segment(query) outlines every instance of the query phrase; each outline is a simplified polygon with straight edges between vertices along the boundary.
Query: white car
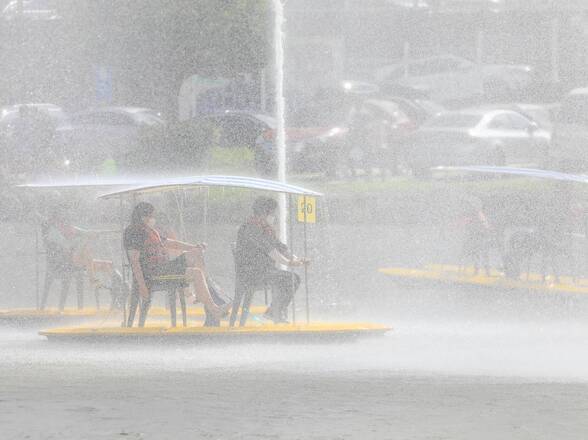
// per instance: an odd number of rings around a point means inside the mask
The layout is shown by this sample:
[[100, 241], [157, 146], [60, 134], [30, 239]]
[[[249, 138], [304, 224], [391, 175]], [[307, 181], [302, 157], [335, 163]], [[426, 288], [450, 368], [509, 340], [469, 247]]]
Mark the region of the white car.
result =
[[20, 117], [22, 108], [26, 107], [30, 114], [36, 112], [43, 116], [45, 116], [52, 121], [56, 127], [67, 125], [69, 120], [68, 116], [62, 108], [56, 105], [47, 103], [33, 103], [29, 104], [17, 104], [0, 107], [0, 126], [6, 128], [15, 123]]
[[376, 70], [374, 79], [381, 84], [391, 83], [426, 94], [431, 100], [443, 103], [465, 101], [484, 96], [492, 98], [511, 95], [524, 89], [532, 84], [534, 80], [534, 71], [530, 66], [522, 65], [481, 65], [467, 59], [450, 55], [445, 55], [419, 59], [414, 59], [383, 67]]
[[506, 110], [467, 109], [465, 110], [441, 113], [427, 122], [413, 135], [409, 137], [404, 154], [411, 168], [417, 173], [425, 173], [430, 167], [460, 165], [519, 165], [530, 166], [543, 165], [547, 159], [551, 137], [550, 132], [531, 119], [516, 111]]
[[[22, 0], [22, 15], [25, 20], [54, 20], [60, 18], [55, 7], [54, 1], [48, 0]], [[7, 21], [15, 21], [20, 15], [18, 0], [13, 0], [2, 10], [2, 18]]]

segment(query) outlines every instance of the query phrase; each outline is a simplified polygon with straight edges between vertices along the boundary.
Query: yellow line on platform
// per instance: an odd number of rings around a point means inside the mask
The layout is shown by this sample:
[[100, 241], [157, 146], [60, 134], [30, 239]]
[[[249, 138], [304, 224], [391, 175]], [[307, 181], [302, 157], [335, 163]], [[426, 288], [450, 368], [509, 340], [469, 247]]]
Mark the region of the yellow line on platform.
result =
[[[25, 319], [42, 318], [95, 318], [118, 317], [122, 312], [118, 310], [109, 310], [105, 309], [97, 310], [94, 308], [77, 309], [73, 308], [67, 308], [62, 311], [55, 309], [50, 309], [40, 310], [29, 308], [18, 308], [14, 309], [0, 309], [0, 320], [9, 318], [16, 319], [20, 318]], [[152, 307], [149, 311], [148, 318], [168, 318], [171, 312], [163, 307]], [[187, 317], [204, 317], [205, 313], [203, 307], [189, 307], [187, 310]], [[268, 307], [263, 306], [255, 306], [250, 309], [250, 315], [262, 315]], [[177, 314], [181, 319], [181, 312], [178, 307]]]
[[172, 337], [187, 336], [196, 338], [210, 336], [237, 336], [242, 335], [257, 336], [284, 335], [338, 335], [383, 334], [391, 329], [382, 325], [366, 323], [312, 323], [310, 324], [269, 324], [251, 325], [244, 327], [229, 327], [225, 325], [220, 327], [206, 327], [200, 326], [178, 327], [173, 328], [153, 325], [144, 328], [98, 327], [80, 327], [62, 328], [40, 331], [39, 334], [53, 339], [61, 339], [90, 338], [97, 339], [113, 337], [162, 337], [167, 338]]
[[588, 279], [577, 279], [575, 283], [572, 277], [562, 276], [559, 283], [555, 283], [553, 279], [549, 278], [544, 283], [540, 274], [529, 274], [528, 282], [524, 273], [519, 280], [507, 278], [501, 273], [492, 269], [489, 276], [479, 273], [475, 275], [472, 266], [460, 271], [459, 266], [445, 265], [429, 265], [420, 269], [396, 267], [379, 269], [380, 273], [398, 278], [432, 281], [455, 284], [510, 289], [536, 290], [549, 292], [568, 293], [588, 294]]

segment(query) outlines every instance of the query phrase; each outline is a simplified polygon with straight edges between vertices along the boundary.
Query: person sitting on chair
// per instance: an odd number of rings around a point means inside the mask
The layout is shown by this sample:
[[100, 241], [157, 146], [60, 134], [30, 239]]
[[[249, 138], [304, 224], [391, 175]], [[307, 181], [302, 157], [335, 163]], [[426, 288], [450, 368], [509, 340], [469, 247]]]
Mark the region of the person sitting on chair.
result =
[[[206, 245], [200, 244], [190, 244], [162, 236], [155, 228], [155, 207], [148, 202], [140, 202], [135, 207], [132, 213], [130, 225], [125, 229], [123, 238], [133, 275], [133, 285], [132, 294], [135, 301], [140, 299], [148, 304], [151, 298], [151, 291], [155, 288], [183, 288], [187, 284], [193, 286], [193, 296], [204, 304], [205, 308], [216, 318], [220, 318], [226, 313], [226, 309], [215, 304], [211, 297], [203, 266], [203, 251]], [[178, 250], [182, 253], [174, 259], [170, 259], [168, 250]], [[132, 326], [133, 312], [129, 316], [128, 326]]]
[[[204, 258], [198, 260], [200, 269], [207, 274], [206, 279], [207, 285], [211, 296], [215, 304], [221, 307], [228, 307], [225, 305], [231, 302], [225, 294], [220, 286], [210, 277], [206, 268]], [[156, 217], [155, 228], [160, 235], [168, 239], [178, 240], [178, 235], [175, 230], [171, 221], [165, 212], [158, 211], [155, 216]], [[204, 325], [206, 327], [212, 326], [216, 327], [220, 326], [220, 320], [206, 309], [206, 317]], [[182, 255], [183, 251], [176, 249], [168, 249], [168, 256], [172, 259], [176, 258]], [[180, 293], [181, 295], [192, 296], [190, 289], [186, 286]]]
[[[95, 259], [90, 244], [93, 239], [101, 231], [94, 231], [81, 228], [72, 224], [68, 210], [65, 206], [58, 205], [53, 208], [48, 218], [43, 224], [43, 237], [49, 256], [53, 262], [54, 270], [69, 273], [81, 270], [85, 271], [94, 289], [106, 289], [111, 291], [113, 308], [121, 300], [122, 278], [119, 272], [114, 269], [112, 261]], [[107, 274], [112, 280], [112, 285], [108, 287], [104, 286], [97, 277], [98, 273]]]
[[[307, 261], [292, 254], [285, 244], [279, 240], [273, 226], [277, 204], [274, 199], [266, 197], [259, 197], [253, 203], [253, 216], [239, 227], [235, 252], [235, 260], [237, 285], [246, 286], [250, 289], [266, 285], [272, 286], [272, 302], [263, 316], [277, 323], [287, 322], [287, 309], [300, 283], [299, 276], [287, 270], [277, 269], [276, 264], [293, 267], [305, 265]], [[237, 314], [235, 308], [240, 304], [234, 304], [233, 315]]]

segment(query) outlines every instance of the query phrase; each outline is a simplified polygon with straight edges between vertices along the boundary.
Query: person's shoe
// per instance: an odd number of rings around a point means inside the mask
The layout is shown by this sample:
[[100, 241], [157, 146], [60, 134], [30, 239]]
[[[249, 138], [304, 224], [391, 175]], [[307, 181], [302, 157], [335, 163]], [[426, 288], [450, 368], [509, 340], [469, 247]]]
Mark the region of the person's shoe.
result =
[[217, 306], [222, 310], [223, 314], [222, 317], [227, 317], [231, 311], [232, 309], [232, 302], [228, 302], [224, 304]]
[[112, 288], [113, 287], [104, 285], [98, 278], [89, 278], [89, 281], [91, 285], [93, 290], [112, 290]]
[[262, 316], [264, 318], [275, 322], [276, 320], [275, 315], [274, 317], [273, 312], [269, 306], [267, 310], [266, 310]]
[[210, 312], [215, 318], [220, 320], [228, 315], [232, 308], [232, 303], [229, 303], [231, 302], [220, 305], [216, 305], [215, 309], [213, 310], [208, 309]]

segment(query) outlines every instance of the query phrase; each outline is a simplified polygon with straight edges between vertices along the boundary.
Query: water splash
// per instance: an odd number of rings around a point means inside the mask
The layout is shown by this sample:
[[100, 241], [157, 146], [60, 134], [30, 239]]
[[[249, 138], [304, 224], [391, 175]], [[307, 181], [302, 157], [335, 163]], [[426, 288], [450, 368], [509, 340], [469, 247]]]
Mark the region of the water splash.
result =
[[[281, 0], [274, 0], [275, 25], [274, 30], [275, 73], [275, 89], [276, 119], [277, 123], [276, 130], [276, 157], [278, 168], [278, 180], [282, 182], [286, 182], [286, 154], [285, 131], [285, 110], [284, 87], [284, 34], [283, 30], [284, 20], [284, 12], [283, 5]], [[280, 236], [282, 241], [287, 242], [287, 232], [286, 221], [288, 217], [287, 215], [286, 194], [281, 194], [279, 199], [280, 213]]]

